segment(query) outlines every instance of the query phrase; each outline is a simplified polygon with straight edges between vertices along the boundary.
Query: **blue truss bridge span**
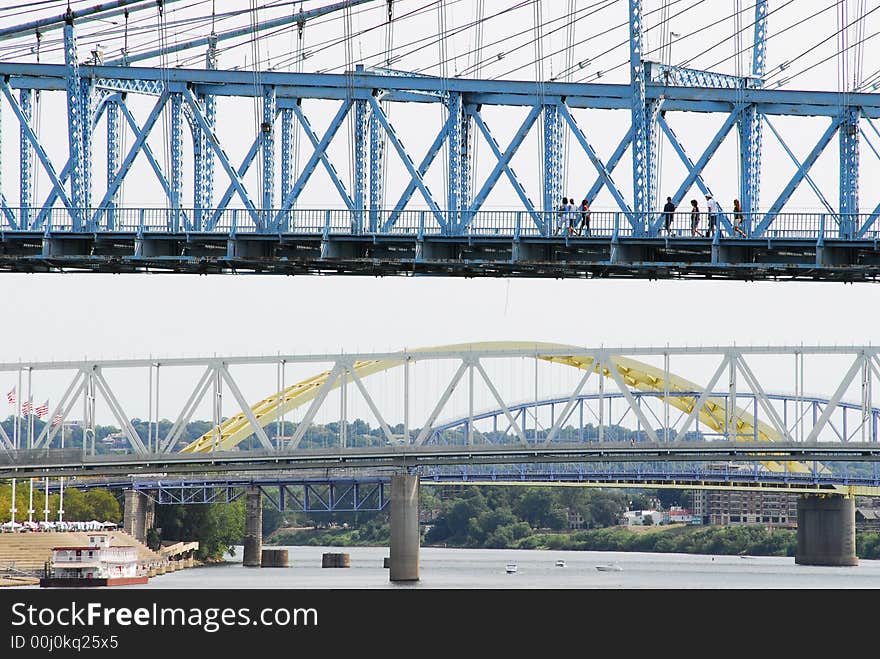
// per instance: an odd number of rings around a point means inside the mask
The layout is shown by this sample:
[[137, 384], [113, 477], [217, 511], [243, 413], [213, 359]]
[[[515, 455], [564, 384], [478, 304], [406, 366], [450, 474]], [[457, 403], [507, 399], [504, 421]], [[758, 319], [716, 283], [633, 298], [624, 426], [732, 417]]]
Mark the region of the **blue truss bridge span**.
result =
[[[419, 474], [421, 485], [505, 485], [584, 486], [625, 488], [718, 489], [774, 491], [797, 494], [839, 492], [841, 488], [880, 487], [879, 475], [852, 473], [824, 474], [774, 473], [763, 468], [757, 463], [747, 466], [730, 464], [692, 465], [676, 468], [668, 464], [657, 463], [648, 465], [525, 465], [490, 467], [421, 468], [412, 472]], [[275, 508], [311, 512], [382, 511], [388, 504], [390, 476], [381, 474], [367, 475], [304, 476], [287, 474], [270, 476], [220, 476], [209, 478], [144, 477], [67, 479], [63, 487], [85, 490], [100, 488], [115, 490], [134, 490], [144, 492], [159, 504], [201, 504], [226, 503], [240, 499], [249, 488], [259, 488]], [[61, 481], [52, 480], [45, 484], [51, 494], [61, 489]], [[40, 491], [46, 487], [38, 483]]]
[[[471, 22], [439, 2], [440, 25], [419, 46], [394, 44], [424, 9], [404, 0], [350, 0], [273, 14], [271, 4], [215, 16], [165, 15], [177, 3], [121, 1], [74, 10], [53, 2], [32, 18], [14, 14], [0, 31], [0, 119], [17, 130], [18, 139], [2, 146], [8, 160], [0, 183], [0, 272], [141, 272], [478, 276], [876, 280], [879, 266], [880, 197], [869, 182], [880, 161], [880, 71], [868, 72], [874, 10], [861, 6], [838, 20], [838, 43], [822, 38], [800, 55], [776, 56], [771, 39], [827, 21], [832, 5], [795, 16], [793, 4], [759, 0], [731, 15], [709, 15], [705, 6], [647, 8], [642, 0], [622, 0], [559, 11], [559, 3], [533, 3], [528, 18], [518, 7], [474, 10]], [[736, 45], [733, 54], [714, 63], [685, 48], [731, 18], [735, 23], [708, 50]], [[310, 34], [329, 29], [348, 50], [343, 62], [320, 47], [305, 47]], [[586, 24], [603, 26], [620, 62], [604, 64], [597, 42], [583, 35]], [[503, 15], [533, 36], [522, 45], [501, 30], [484, 50], [482, 29], [500, 30]], [[837, 89], [800, 89], [814, 71], [833, 81], [821, 64], [833, 60], [838, 64]], [[284, 32], [290, 37], [280, 63], [258, 54]], [[253, 48], [250, 64], [221, 67], [245, 42]], [[369, 52], [366, 33], [386, 35], [383, 51], [355, 58], [352, 51]], [[468, 65], [459, 70], [460, 53], [449, 52], [457, 38], [469, 40]], [[416, 58], [428, 56], [426, 43], [437, 49], [437, 63], [422, 70]], [[566, 49], [552, 52], [546, 35], [566, 33]], [[349, 25], [354, 11], [368, 28], [356, 34]], [[224, 22], [233, 14], [252, 19], [247, 26]], [[560, 210], [561, 200], [573, 195], [577, 209]], [[689, 199], [700, 200], [696, 218], [691, 218]], [[514, 40], [507, 51], [496, 51], [506, 36]], [[662, 213], [667, 195], [677, 215]], [[812, 53], [828, 54], [819, 62], [807, 61]]]

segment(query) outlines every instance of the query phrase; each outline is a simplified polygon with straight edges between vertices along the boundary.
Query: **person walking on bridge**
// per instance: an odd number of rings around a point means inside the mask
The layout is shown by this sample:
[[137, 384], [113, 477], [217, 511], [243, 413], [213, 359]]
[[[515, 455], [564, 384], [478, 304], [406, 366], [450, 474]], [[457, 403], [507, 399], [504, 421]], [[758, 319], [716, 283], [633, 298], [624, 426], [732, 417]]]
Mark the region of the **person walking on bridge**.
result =
[[720, 207], [717, 202], [710, 193], [705, 196], [707, 203], [708, 227], [706, 237], [712, 237], [712, 235], [715, 231], [718, 214], [720, 213]]
[[664, 217], [664, 227], [668, 235], [673, 233], [672, 229], [673, 215], [676, 209], [675, 205], [672, 201], [671, 197], [668, 197], [663, 209]]
[[584, 198], [581, 203], [580, 208], [580, 224], [578, 230], [578, 235], [583, 235], [584, 228], [586, 231], [585, 235], [590, 237], [590, 208], [588, 200]]
[[741, 205], [739, 199], [733, 199], [733, 206], [734, 232], [746, 238], [747, 236], [742, 227], [743, 215]]
[[577, 209], [572, 196], [569, 199], [567, 214], [568, 219], [567, 234], [568, 236], [574, 235], [575, 231], [575, 224], [577, 220]]
[[690, 215], [691, 219], [691, 225], [692, 235], [699, 236], [700, 234], [699, 230], [700, 212], [698, 207], [698, 203], [696, 199], [692, 199], [690, 203], [691, 203], [691, 211]]
[[561, 233], [563, 229], [567, 224], [568, 206], [569, 206], [567, 197], [563, 197], [557, 213], [557, 225], [554, 233], [557, 234]]

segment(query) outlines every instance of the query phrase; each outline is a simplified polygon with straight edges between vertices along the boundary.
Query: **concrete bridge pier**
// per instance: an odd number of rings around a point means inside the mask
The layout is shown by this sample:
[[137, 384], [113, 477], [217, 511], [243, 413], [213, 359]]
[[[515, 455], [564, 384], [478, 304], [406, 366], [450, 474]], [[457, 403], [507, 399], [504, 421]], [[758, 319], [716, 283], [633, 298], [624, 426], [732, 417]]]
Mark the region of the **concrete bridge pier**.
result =
[[855, 551], [855, 507], [853, 498], [840, 495], [804, 495], [799, 498], [797, 510], [798, 525], [797, 530], [797, 547], [795, 563], [805, 565], [840, 566], [854, 566], [859, 563]]
[[155, 502], [146, 493], [130, 489], [125, 491], [124, 498], [123, 530], [140, 542], [145, 542], [147, 531], [154, 526], [155, 518]]
[[246, 492], [245, 511], [245, 531], [243, 543], [244, 547], [243, 560], [243, 565], [247, 567], [260, 567], [262, 550], [262, 498], [261, 490], [256, 487], [249, 487]]
[[390, 581], [419, 581], [419, 551], [420, 545], [419, 522], [419, 475], [399, 474], [391, 477], [391, 490], [390, 533], [391, 537], [390, 556]]

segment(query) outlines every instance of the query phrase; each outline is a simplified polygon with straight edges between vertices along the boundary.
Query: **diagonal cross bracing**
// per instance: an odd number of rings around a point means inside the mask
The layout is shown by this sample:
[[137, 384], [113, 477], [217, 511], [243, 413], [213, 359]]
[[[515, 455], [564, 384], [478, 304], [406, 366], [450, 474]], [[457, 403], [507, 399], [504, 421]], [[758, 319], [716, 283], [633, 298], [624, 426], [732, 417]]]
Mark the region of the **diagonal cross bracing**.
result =
[[451, 396], [469, 365], [467, 361], [463, 361], [453, 376], [450, 382], [435, 406], [415, 440], [413, 444], [417, 446], [422, 445], [426, 439], [430, 436], [435, 420]]
[[[418, 168], [418, 173], [423, 177], [427, 172], [448, 137], [450, 127], [456, 119], [456, 115], [450, 113], [444, 125], [429, 148]], [[417, 185], [414, 179], [411, 178], [387, 220], [382, 226], [382, 231], [388, 231], [393, 227], [409, 200], [417, 189]]]
[[222, 148], [213, 126], [209, 124], [191, 90], [187, 89], [182, 92], [184, 99], [192, 112], [194, 120], [196, 120], [207, 137], [207, 144], [215, 153], [219, 161], [234, 184], [239, 195], [249, 212], [256, 228], [261, 228], [261, 222], [254, 204], [250, 198], [244, 185], [236, 170], [232, 166], [225, 152]]
[[630, 147], [632, 139], [632, 130], [630, 127], [608, 160], [605, 164], [601, 172], [597, 175], [597, 179], [585, 195], [585, 197], [591, 205], [596, 197], [604, 186], [612, 173], [628, 148]]
[[534, 106], [519, 128], [505, 151], [501, 152], [497, 142], [494, 138], [483, 120], [480, 112], [474, 108], [469, 111], [497, 159], [497, 164], [484, 183], [480, 190], [476, 195], [467, 213], [472, 214], [479, 210], [499, 179], [502, 172], [506, 174], [525, 208], [529, 212], [538, 228], [546, 233], [547, 227], [536, 211], [533, 204], [509, 164], [512, 159], [541, 112], [541, 106]]
[[310, 124], [297, 103], [291, 106], [298, 120], [305, 130], [313, 146], [314, 151], [288, 194], [282, 201], [281, 208], [274, 222], [276, 226], [281, 226], [282, 214], [294, 206], [302, 190], [317, 166], [319, 162], [323, 163], [333, 181], [349, 208], [353, 208], [353, 203], [349, 197], [331, 164], [327, 161], [325, 153], [328, 146], [346, 117], [351, 105], [351, 101], [344, 101], [331, 121], [322, 139], [318, 143]]
[[477, 369], [489, 388], [493, 396], [500, 406], [510, 425], [524, 446], [528, 445], [527, 440], [521, 428], [516, 422], [507, 405], [502, 398], [478, 359], [473, 361], [473, 366]]
[[[803, 165], [797, 157], [792, 151], [779, 133], [769, 120], [768, 118], [763, 119], [785, 151], [799, 170], [803, 168]], [[836, 217], [838, 215], [808, 172], [804, 176], [804, 177], [830, 214]]]
[[56, 173], [54, 166], [40, 143], [31, 126], [21, 107], [12, 94], [7, 82], [0, 80], [0, 86], [9, 103], [19, 120], [28, 140], [34, 148], [52, 184], [58, 189], [58, 193], [66, 207], [73, 213], [74, 209], [73, 203], [66, 193], [64, 187]]
[[637, 416], [652, 442], [660, 442], [649, 421], [634, 398], [627, 385], [621, 376], [619, 365], [612, 363], [607, 359], [600, 359], [599, 364], [600, 369], [605, 368], [608, 372], [628, 402], [630, 407]]
[[818, 141], [799, 169], [794, 175], [753, 232], [753, 236], [760, 236], [772, 223], [774, 218], [794, 192], [833, 137], [837, 131], [843, 119], [836, 116], [831, 122], [829, 126]]
[[[351, 101], [345, 101], [334, 119], [323, 140], [319, 141], [301, 107], [297, 104], [293, 105], [294, 112], [315, 150], [315, 155], [320, 159], [338, 192], [341, 198], [349, 210], [355, 210], [355, 205], [348, 192], [337, 171], [328, 158], [326, 152], [328, 144], [335, 134], [339, 126], [352, 107]], [[298, 194], [297, 187], [300, 183], [299, 179], [291, 195], [294, 204]], [[308, 177], [301, 177], [303, 186]]]
[[207, 391], [216, 373], [216, 367], [213, 365], [208, 365], [205, 369], [182, 409], [177, 419], [168, 432], [165, 439], [162, 443], [161, 452], [168, 452], [174, 447], [185, 429], [195, 410]]
[[856, 375], [863, 367], [865, 363], [865, 357], [861, 355], [856, 357], [837, 389], [828, 402], [819, 418], [811, 430], [805, 441], [807, 443], [816, 442], [821, 431], [830, 418], [832, 413], [840, 401]]
[[791, 436], [783, 421], [769, 399], [766, 393], [744, 358], [740, 356], [735, 355], [731, 357], [735, 362], [736, 366], [742, 374], [767, 415], [776, 431], [787, 441], [793, 441]]
[[[611, 177], [611, 171], [620, 158], [627, 145], [631, 143], [632, 137], [631, 129], [621, 142], [612, 157], [613, 164], [606, 165], [601, 161], [564, 103], [559, 105], [560, 111], [581, 146], [597, 170], [603, 185], [608, 188], [621, 210], [626, 213], [632, 225], [636, 227], [636, 221], [632, 215], [632, 211], [618, 188]], [[592, 188], [587, 196], [588, 200], [593, 198], [598, 191], [598, 188], [594, 194]]]
[[[137, 156], [144, 146], [149, 135], [157, 121], [170, 96], [166, 91], [160, 96], [143, 126], [137, 134], [136, 140], [132, 145], [113, 182], [108, 188], [103, 198], [97, 207], [102, 208], [106, 206], [110, 199], [114, 197]], [[170, 188], [166, 188], [166, 192], [170, 195]]]
[[264, 430], [263, 425], [258, 422], [254, 413], [231, 376], [226, 365], [222, 364], [219, 368], [220, 374], [227, 384], [250, 424], [252, 430], [263, 447], [268, 450], [274, 449]]
[[379, 121], [407, 170], [412, 180], [419, 189], [441, 228], [444, 232], [448, 229], [446, 220], [419, 172], [416, 168], [411, 158], [389, 122], [379, 103], [373, 95], [369, 99], [374, 117]]
[[[171, 199], [172, 192], [171, 187], [148, 142], [144, 140], [140, 148], [155, 174], [158, 181], [162, 187], [168, 199]], [[136, 120], [125, 103], [120, 103], [119, 105], [126, 120], [135, 136], [139, 136], [143, 131], [138, 125]], [[107, 193], [113, 192], [114, 196], [118, 191], [123, 179], [117, 174], [111, 183]], [[91, 220], [96, 224], [104, 206], [99, 206]], [[184, 221], [188, 223], [184, 213]], [[104, 197], [109, 200], [114, 197]]]
[[[658, 118], [658, 123], [666, 135], [669, 141], [687, 169], [688, 174], [671, 199], [677, 207], [695, 182], [704, 194], [711, 194], [710, 190], [703, 179], [702, 172], [738, 120], [746, 106], [741, 105], [730, 114], [710, 142], [696, 163], [692, 161], [662, 114]], [[733, 228], [723, 212], [718, 219], [731, 233]], [[654, 222], [652, 228], [655, 233], [663, 222], [663, 217], [659, 216]]]
[[578, 397], [583, 388], [594, 371], [593, 369], [588, 369], [581, 378], [570, 397], [569, 397], [563, 410], [551, 428], [544, 442], [549, 445], [554, 440], [562, 426], [566, 422], [576, 403]]

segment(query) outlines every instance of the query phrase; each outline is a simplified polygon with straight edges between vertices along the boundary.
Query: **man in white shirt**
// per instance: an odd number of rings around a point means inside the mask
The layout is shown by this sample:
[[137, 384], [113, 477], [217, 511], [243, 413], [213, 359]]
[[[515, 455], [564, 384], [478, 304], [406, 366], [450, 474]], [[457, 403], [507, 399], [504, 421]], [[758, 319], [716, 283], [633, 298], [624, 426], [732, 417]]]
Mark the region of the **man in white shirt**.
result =
[[716, 200], [708, 193], [705, 197], [707, 201], [708, 217], [708, 229], [705, 237], [712, 237], [716, 227], [717, 217], [721, 209]]
[[569, 196], [569, 201], [566, 214], [568, 219], [568, 225], [567, 229], [568, 235], [573, 235], [575, 230], [575, 224], [577, 220], [577, 208], [574, 202], [574, 198]]

